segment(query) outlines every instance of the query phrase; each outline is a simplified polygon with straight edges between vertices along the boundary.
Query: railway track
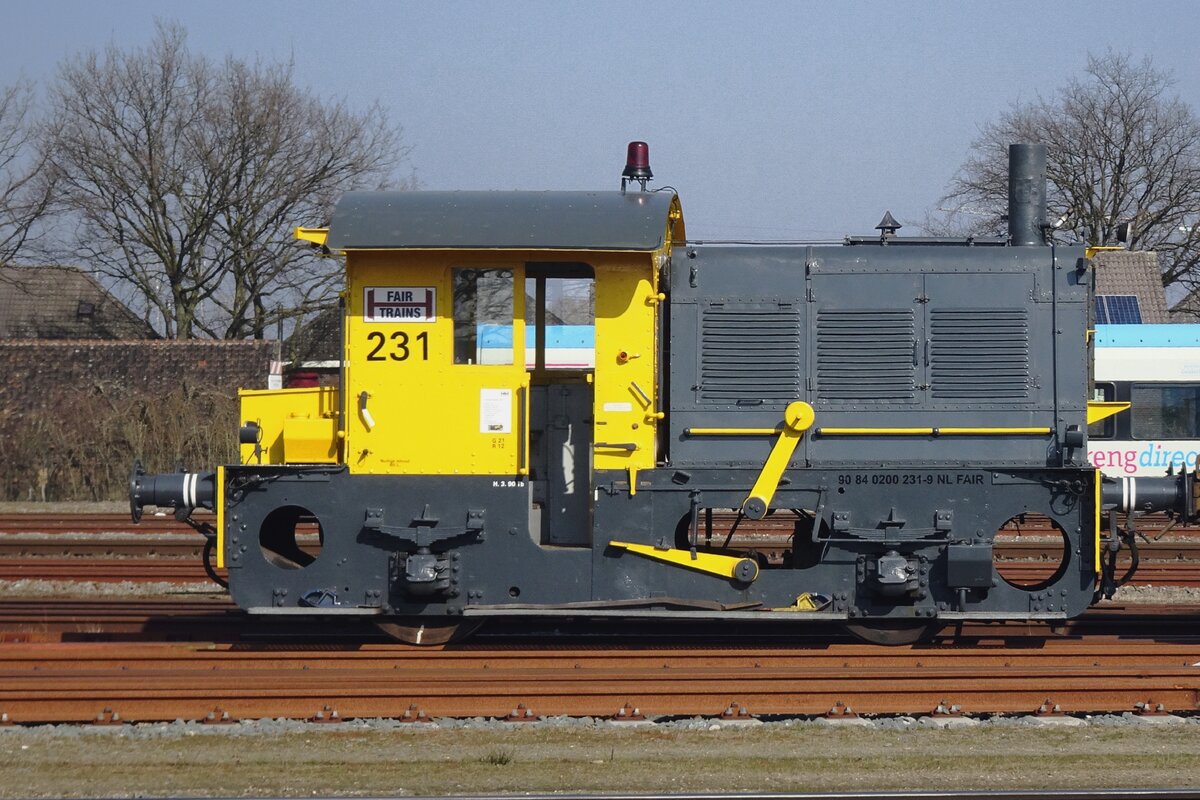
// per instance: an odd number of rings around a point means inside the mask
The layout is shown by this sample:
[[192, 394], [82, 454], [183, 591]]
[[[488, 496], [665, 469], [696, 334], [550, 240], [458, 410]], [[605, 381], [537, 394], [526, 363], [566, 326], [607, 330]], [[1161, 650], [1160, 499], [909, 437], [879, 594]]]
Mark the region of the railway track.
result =
[[[63, 533], [127, 533], [141, 535], [184, 533], [195, 535], [191, 527], [169, 515], [162, 516], [146, 514], [138, 524], [133, 523], [128, 513], [66, 513], [38, 512], [34, 513], [0, 513], [0, 538], [7, 534], [30, 533], [54, 534]], [[197, 512], [196, 519], [211, 520], [213, 515]]]
[[[387, 639], [370, 621], [253, 617], [237, 609], [225, 595], [219, 594], [166, 598], [0, 598], [0, 642], [115, 641], [183, 641], [238, 642], [272, 640], [319, 642], [361, 642]], [[791, 624], [743, 622], [724, 626], [679, 620], [665, 626], [581, 617], [577, 620], [491, 620], [475, 638], [531, 642], [558, 640], [620, 642], [635, 640], [694, 640], [718, 645], [746, 641], [824, 644], [857, 641], [840, 624], [799, 619]], [[1190, 640], [1197, 637], [1193, 608], [1105, 603], [1074, 619], [1060, 623], [1024, 622], [961, 623], [946, 627], [935, 641], [945, 644], [960, 642], [997, 644], [1020, 639], [1059, 637], [1115, 636], [1166, 641]]]
[[949, 630], [931, 644], [884, 648], [852, 642], [837, 626], [672, 626], [668, 631], [609, 623], [563, 624], [539, 632], [487, 629], [466, 645], [418, 648], [387, 642], [368, 624], [321, 626], [298, 620], [256, 619], [239, 612], [224, 598], [144, 601], [0, 599], [0, 718], [19, 723], [247, 719], [251, 718], [450, 717], [508, 717], [523, 721], [551, 715], [591, 716], [650, 715], [704, 715], [736, 720], [756, 715], [886, 714], [964, 713], [1107, 712], [1191, 712], [1200, 707], [1200, 641], [1192, 617], [1173, 607], [1100, 607], [1054, 631], [1038, 623], [971, 625]]
[[15, 722], [156, 721], [179, 719], [354, 717], [509, 717], [525, 721], [544, 715], [615, 717], [636, 709], [647, 715], [726, 715], [737, 720], [756, 715], [821, 715], [840, 708], [868, 714], [955, 713], [1035, 713], [1040, 709], [1074, 713], [1134, 711], [1191, 712], [1200, 707], [1200, 643], [1172, 644], [1106, 638], [1094, 641], [1047, 640], [1028, 646], [883, 648], [852, 644], [811, 647], [745, 645], [720, 647], [614, 645], [539, 647], [480, 645], [418, 649], [401, 645], [276, 645], [251, 648], [217, 644], [129, 644], [9, 643], [0, 648], [0, 712]]
[[13, 534], [6, 536], [0, 535], [0, 558], [138, 558], [197, 559], [201, 557], [204, 541], [193, 530], [186, 535], [165, 535], [144, 536], [93, 534], [62, 534], [51, 537], [28, 538], [28, 535]]
[[0, 580], [31, 580], [110, 583], [127, 581], [138, 583], [185, 583], [210, 582], [199, 559], [117, 558], [84, 558], [80, 557], [58, 558], [0, 558]]

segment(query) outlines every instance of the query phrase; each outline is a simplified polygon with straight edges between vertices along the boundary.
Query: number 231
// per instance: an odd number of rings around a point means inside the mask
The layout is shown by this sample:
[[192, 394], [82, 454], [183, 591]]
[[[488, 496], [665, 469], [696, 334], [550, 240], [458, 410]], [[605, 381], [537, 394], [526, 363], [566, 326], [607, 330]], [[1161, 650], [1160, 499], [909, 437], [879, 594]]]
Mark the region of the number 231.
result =
[[[414, 348], [410, 347], [410, 337], [406, 332], [400, 331], [394, 332], [387, 338], [383, 332], [374, 331], [368, 334], [367, 340], [376, 344], [367, 356], [367, 361], [384, 361], [390, 359], [394, 361], [405, 361], [409, 359]], [[428, 361], [428, 332], [423, 332], [412, 338], [420, 344], [419, 359]], [[393, 342], [392, 351], [385, 355], [381, 354], [389, 338]]]

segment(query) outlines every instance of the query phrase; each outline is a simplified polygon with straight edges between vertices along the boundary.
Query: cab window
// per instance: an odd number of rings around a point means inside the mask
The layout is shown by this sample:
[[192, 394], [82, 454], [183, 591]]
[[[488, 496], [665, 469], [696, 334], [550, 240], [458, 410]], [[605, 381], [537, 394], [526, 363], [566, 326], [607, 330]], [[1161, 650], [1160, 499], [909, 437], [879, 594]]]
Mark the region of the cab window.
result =
[[592, 370], [595, 364], [594, 329], [594, 277], [545, 277], [537, 274], [537, 267], [527, 269], [536, 276], [526, 278], [526, 331], [533, 331], [532, 338], [527, 335], [526, 364], [527, 369], [562, 370]]
[[514, 306], [514, 278], [512, 270], [499, 268], [454, 268], [452, 274], [454, 341], [454, 364], [512, 365], [514, 361], [513, 330]]

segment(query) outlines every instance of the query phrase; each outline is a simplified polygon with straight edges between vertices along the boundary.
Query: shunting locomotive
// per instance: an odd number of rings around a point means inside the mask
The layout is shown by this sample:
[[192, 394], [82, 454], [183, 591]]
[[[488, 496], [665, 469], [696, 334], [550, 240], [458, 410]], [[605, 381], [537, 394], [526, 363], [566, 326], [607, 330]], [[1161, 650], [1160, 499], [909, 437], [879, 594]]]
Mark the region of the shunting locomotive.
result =
[[[498, 617], [615, 617], [623, 619], [836, 620], [880, 640], [895, 641], [963, 620], [1064, 620], [1115, 588], [1115, 551], [1139, 511], [1196, 516], [1192, 473], [1113, 482], [1088, 462], [1087, 426], [1120, 406], [1091, 402], [1089, 333], [1094, 277], [1085, 248], [1047, 242], [1044, 145], [1011, 146], [1008, 236], [965, 239], [901, 237], [889, 213], [874, 236], [850, 237], [838, 245], [724, 245], [688, 240], [680, 198], [671, 190], [653, 191], [647, 146], [633, 142], [618, 192], [386, 192], [346, 194], [327, 229], [298, 229], [297, 236], [346, 261], [342, 316], [344, 352], [339, 386], [241, 392], [240, 461], [208, 472], [147, 475], [136, 465], [129, 488], [135, 520], [146, 505], [215, 510], [214, 550], [236, 604], [253, 614], [369, 617], [410, 641], [442, 641], [465, 624]], [[1063, 541], [1058, 569], [1035, 584], [1012, 583], [997, 570], [995, 536], [1008, 522], [1030, 514], [1043, 516]]]

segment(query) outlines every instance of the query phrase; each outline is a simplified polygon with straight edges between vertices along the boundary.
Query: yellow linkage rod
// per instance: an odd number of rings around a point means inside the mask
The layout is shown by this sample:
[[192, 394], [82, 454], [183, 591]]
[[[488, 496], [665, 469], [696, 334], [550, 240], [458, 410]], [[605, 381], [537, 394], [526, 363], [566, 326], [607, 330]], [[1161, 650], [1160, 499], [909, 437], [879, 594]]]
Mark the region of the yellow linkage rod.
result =
[[766, 461], [749, 495], [743, 503], [742, 512], [752, 519], [761, 519], [765, 517], [773, 496], [803, 434], [812, 424], [815, 418], [815, 413], [811, 405], [801, 400], [789, 404], [785, 410], [783, 428]]
[[753, 559], [709, 553], [692, 553], [686, 550], [672, 548], [666, 549], [659, 549], [649, 545], [610, 540], [609, 546], [620, 548], [656, 560], [693, 569], [710, 574], [737, 580], [744, 583], [751, 583], [758, 577], [759, 571], [758, 565]]

